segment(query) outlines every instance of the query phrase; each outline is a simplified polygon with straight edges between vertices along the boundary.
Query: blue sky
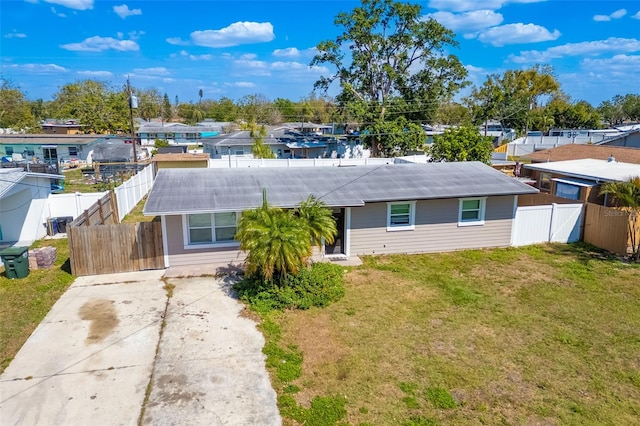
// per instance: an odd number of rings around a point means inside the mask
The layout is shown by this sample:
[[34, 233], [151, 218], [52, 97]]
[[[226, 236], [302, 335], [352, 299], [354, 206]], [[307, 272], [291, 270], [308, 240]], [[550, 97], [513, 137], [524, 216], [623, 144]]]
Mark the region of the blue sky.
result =
[[[181, 102], [196, 101], [201, 88], [205, 99], [218, 99], [225, 96], [236, 100], [247, 94], [261, 94], [272, 100], [279, 97], [296, 101], [310, 94], [317, 77], [331, 73], [329, 69], [309, 66], [317, 42], [337, 37], [339, 29], [332, 23], [336, 14], [356, 7], [360, 2], [323, 0], [307, 1], [267, 0], [257, 1], [177, 0], [119, 1], [81, 0], [0, 0], [0, 74], [25, 90], [28, 98], [50, 100], [63, 84], [90, 78], [108, 82], [116, 86], [124, 84], [128, 75], [136, 88], [154, 87], [174, 101], [176, 95]], [[536, 63], [553, 65], [563, 89], [575, 100], [585, 99], [595, 105], [617, 94], [640, 93], [640, 1], [502, 0], [420, 0], [425, 16], [431, 16], [456, 32], [460, 47], [452, 50], [466, 67], [472, 83], [481, 84], [487, 74], [528, 67]]]

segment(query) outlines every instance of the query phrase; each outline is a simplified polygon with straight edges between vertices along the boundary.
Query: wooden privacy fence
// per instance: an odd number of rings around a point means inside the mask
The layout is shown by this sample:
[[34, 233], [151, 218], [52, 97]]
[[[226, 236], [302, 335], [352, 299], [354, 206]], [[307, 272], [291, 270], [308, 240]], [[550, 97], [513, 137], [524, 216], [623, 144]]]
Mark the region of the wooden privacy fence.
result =
[[631, 237], [629, 227], [629, 223], [630, 219], [627, 213], [619, 209], [588, 203], [586, 206], [586, 210], [584, 230], [584, 241], [616, 254], [625, 255], [629, 254], [631, 250]]
[[161, 222], [155, 221], [131, 224], [110, 224], [91, 226], [71, 226], [67, 231], [68, 236], [71, 268], [73, 274], [79, 276], [126, 272], [164, 268], [164, 259]]
[[110, 191], [71, 222], [68, 226], [72, 227], [77, 226], [88, 226], [110, 224], [115, 224], [119, 223], [116, 200], [111, 191]]

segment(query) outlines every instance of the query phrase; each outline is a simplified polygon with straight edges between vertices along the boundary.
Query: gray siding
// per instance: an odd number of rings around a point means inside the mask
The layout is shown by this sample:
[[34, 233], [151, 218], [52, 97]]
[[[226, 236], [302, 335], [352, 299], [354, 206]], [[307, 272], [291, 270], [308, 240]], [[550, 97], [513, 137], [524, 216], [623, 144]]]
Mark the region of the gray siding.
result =
[[458, 215], [459, 199], [451, 199], [420, 201], [416, 202], [415, 230], [399, 231], [386, 231], [387, 203], [374, 203], [351, 209], [350, 253], [356, 255], [403, 253], [421, 253], [492, 247], [510, 246], [514, 204], [514, 196], [487, 197], [486, 204], [485, 225], [458, 227]]
[[184, 249], [184, 245], [182, 223], [182, 218], [179, 214], [174, 216], [166, 216], [166, 236], [168, 248], [169, 264], [170, 267], [179, 266], [203, 264], [225, 265], [232, 264], [236, 265], [244, 262], [245, 254], [235, 247], [217, 248], [189, 249]]

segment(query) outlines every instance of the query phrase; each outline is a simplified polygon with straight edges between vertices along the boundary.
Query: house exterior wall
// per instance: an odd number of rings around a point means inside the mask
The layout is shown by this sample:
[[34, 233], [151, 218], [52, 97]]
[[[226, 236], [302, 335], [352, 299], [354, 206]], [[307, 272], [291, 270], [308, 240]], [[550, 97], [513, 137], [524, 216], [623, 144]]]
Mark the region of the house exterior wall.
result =
[[[547, 172], [543, 172], [539, 170], [528, 170], [530, 177], [537, 182], [534, 186], [542, 192], [548, 193], [552, 195], [556, 195], [556, 188], [557, 182], [552, 180], [550, 184], [551, 185], [549, 190], [542, 188], [540, 184], [541, 182], [541, 174], [546, 173], [551, 174], [551, 179], [560, 178], [572, 179], [572, 177], [557, 173]], [[597, 185], [592, 187], [580, 187], [580, 193], [578, 201], [582, 203], [588, 202], [601, 205], [604, 205], [604, 197], [599, 195], [600, 185]]]
[[[28, 161], [32, 161], [34, 157], [39, 160], [44, 160], [44, 153], [43, 146], [55, 146], [59, 162], [67, 162], [72, 159], [76, 159], [82, 161], [86, 161], [88, 155], [92, 148], [92, 144], [57, 144], [44, 142], [40, 144], [3, 143], [0, 149], [0, 155], [7, 155], [7, 147], [11, 148], [13, 153], [22, 154], [23, 158]], [[76, 150], [77, 155], [70, 155], [70, 147]]]
[[238, 264], [243, 262], [245, 258], [244, 253], [237, 249], [228, 247], [222, 248], [184, 249], [184, 243], [182, 217], [181, 215], [173, 215], [169, 216], [165, 216], [166, 226], [166, 234], [163, 238], [167, 240], [167, 253], [170, 267], [203, 264]]
[[[510, 245], [514, 208], [515, 196], [487, 197], [484, 224], [471, 226], [458, 226], [459, 199], [417, 201], [415, 212], [415, 229], [404, 231], [387, 231], [387, 203], [372, 203], [362, 207], [351, 208], [351, 215], [348, 242], [350, 255], [388, 254], [395, 253], [425, 253], [489, 247], [505, 247]], [[182, 266], [200, 264], [238, 264], [244, 261], [246, 255], [235, 247], [192, 249], [185, 249], [182, 215], [165, 216], [166, 226], [167, 253], [170, 266]]]
[[20, 242], [24, 244], [30, 244], [46, 235], [45, 223], [48, 216], [48, 196], [50, 192], [51, 180], [47, 178], [27, 177], [6, 194], [1, 200], [0, 219], [0, 241], [9, 242]]
[[183, 168], [208, 168], [208, 159], [205, 159], [201, 161], [156, 161], [156, 169]]
[[459, 199], [417, 201], [415, 213], [415, 229], [404, 231], [387, 231], [387, 203], [374, 203], [351, 209], [350, 254], [357, 255], [403, 253], [425, 253], [489, 247], [504, 247], [510, 245], [512, 224], [514, 212], [514, 196], [487, 197], [484, 225], [468, 226], [458, 226]]

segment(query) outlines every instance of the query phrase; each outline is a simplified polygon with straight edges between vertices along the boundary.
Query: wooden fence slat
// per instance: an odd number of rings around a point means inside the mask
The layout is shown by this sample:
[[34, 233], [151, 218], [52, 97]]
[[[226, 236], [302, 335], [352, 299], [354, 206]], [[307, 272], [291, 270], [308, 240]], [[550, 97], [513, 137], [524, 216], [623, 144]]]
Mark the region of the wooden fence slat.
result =
[[628, 254], [630, 237], [628, 223], [630, 219], [627, 213], [619, 209], [601, 206], [596, 204], [588, 203], [586, 207], [584, 234], [584, 241], [614, 253], [624, 255]]

